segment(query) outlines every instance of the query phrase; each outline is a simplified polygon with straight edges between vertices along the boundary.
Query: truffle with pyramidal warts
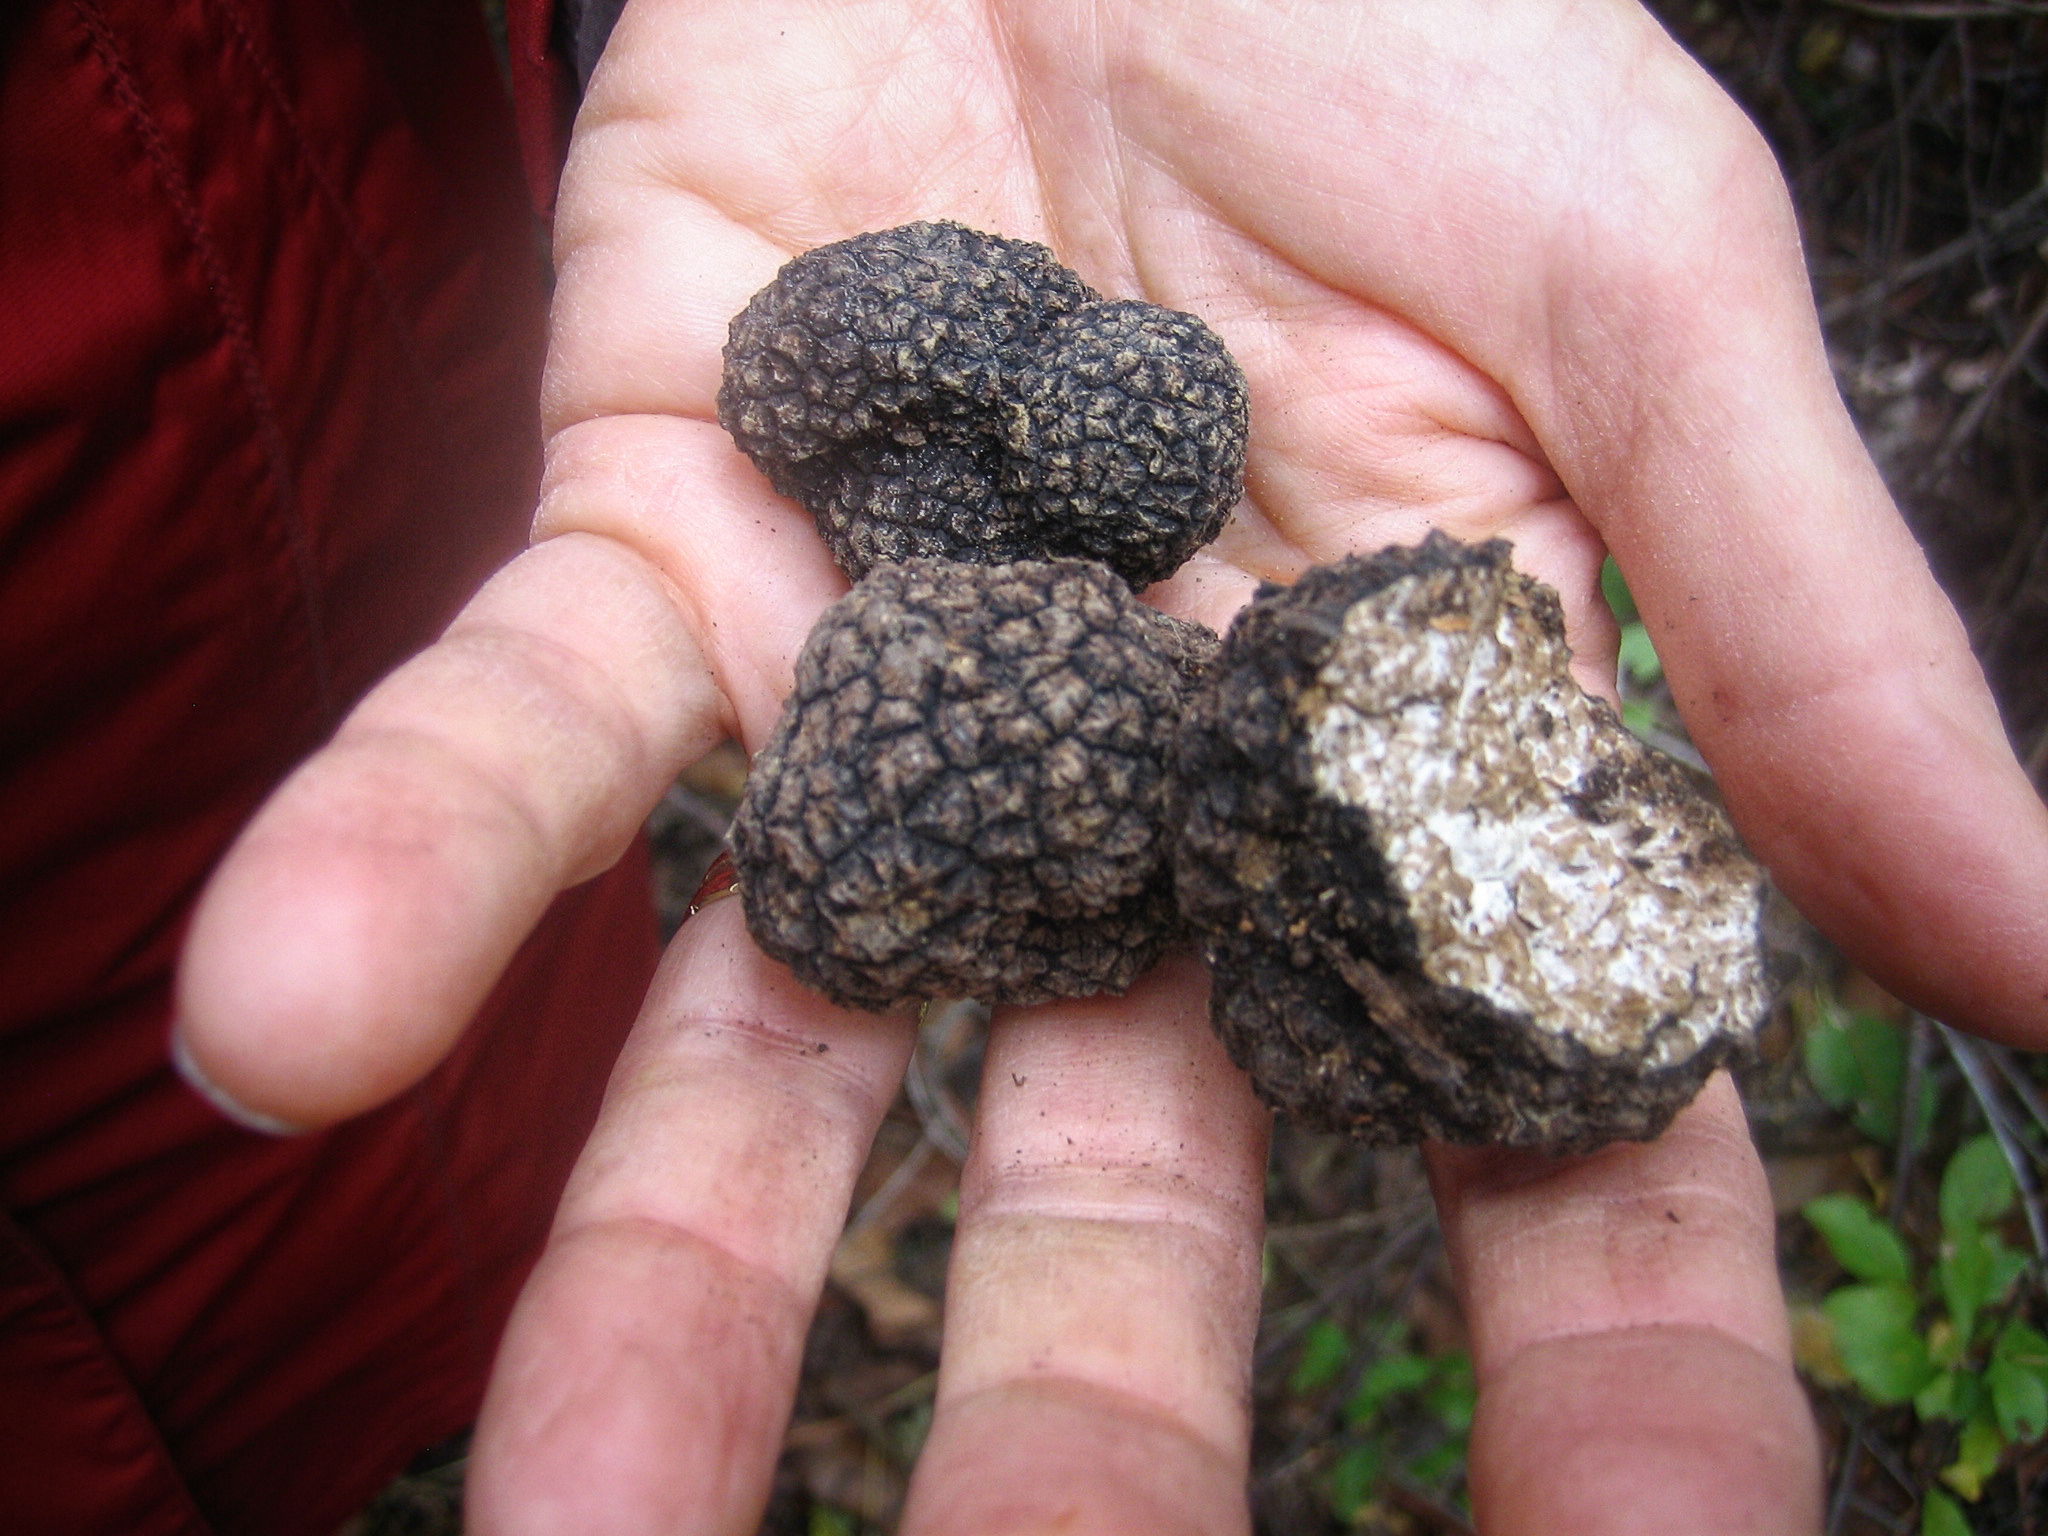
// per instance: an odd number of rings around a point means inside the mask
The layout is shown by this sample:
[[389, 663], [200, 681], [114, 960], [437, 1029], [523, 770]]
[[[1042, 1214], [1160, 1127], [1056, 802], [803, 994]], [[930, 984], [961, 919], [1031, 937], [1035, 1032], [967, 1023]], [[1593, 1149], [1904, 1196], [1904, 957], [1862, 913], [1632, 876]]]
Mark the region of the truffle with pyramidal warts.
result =
[[1313, 570], [1290, 589], [1266, 588], [1239, 617], [1184, 719], [1177, 760], [1188, 807], [1175, 852], [1179, 899], [1213, 963], [1212, 1020], [1268, 1102], [1305, 1122], [1380, 1144], [1432, 1139], [1573, 1149], [1658, 1134], [1716, 1067], [1746, 1049], [1771, 999], [1759, 936], [1765, 883], [1720, 812], [1676, 764], [1645, 746], [1572, 680], [1557, 595], [1513, 570], [1504, 542], [1468, 547], [1436, 534], [1422, 544]]
[[1165, 578], [1220, 530], [1241, 494], [1247, 426], [1246, 383], [1221, 341], [1197, 317], [1144, 302], [1104, 299], [1040, 245], [943, 222], [921, 222], [824, 245], [792, 259], [732, 322], [717, 405], [720, 422], [778, 490], [806, 506], [843, 571], [856, 581], [878, 562], [932, 557], [989, 564], [1060, 557], [1099, 559], [1137, 587]]
[[878, 566], [819, 620], [797, 661], [795, 689], [771, 738], [757, 756], [730, 836], [750, 933], [809, 986], [842, 1004], [877, 1010], [914, 998], [973, 997], [994, 1005], [1125, 990], [1181, 931], [1169, 883], [1169, 756], [1184, 693], [1217, 644], [1214, 634], [1140, 604], [1125, 584], [1096, 562], [1060, 559], [989, 566], [918, 560]]

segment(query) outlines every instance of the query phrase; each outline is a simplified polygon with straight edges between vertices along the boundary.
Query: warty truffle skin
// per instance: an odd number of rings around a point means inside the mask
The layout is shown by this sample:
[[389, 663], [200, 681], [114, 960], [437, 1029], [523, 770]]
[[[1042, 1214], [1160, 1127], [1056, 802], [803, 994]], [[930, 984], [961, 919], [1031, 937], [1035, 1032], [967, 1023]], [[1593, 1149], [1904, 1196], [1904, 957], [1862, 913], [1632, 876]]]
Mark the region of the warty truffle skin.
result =
[[1266, 587], [1239, 617], [1184, 717], [1177, 762], [1188, 802], [1175, 856], [1179, 901], [1213, 964], [1212, 1022], [1268, 1102], [1305, 1123], [1383, 1145], [1433, 1139], [1575, 1150], [1658, 1134], [1718, 1066], [1747, 1049], [1770, 999], [1759, 935], [1765, 884], [1720, 813], [1675, 764], [1643, 745], [1572, 679], [1557, 595], [1513, 571], [1504, 542], [1468, 547], [1435, 533], [1423, 544], [1313, 570], [1290, 589]]
[[923, 221], [822, 246], [792, 259], [732, 322], [718, 402], [719, 421], [777, 489], [810, 509], [839, 566], [856, 581], [878, 562], [934, 557], [988, 564], [1071, 556], [1103, 560], [1137, 588], [1164, 578], [1219, 532], [1241, 494], [1249, 407], [1243, 376], [1218, 338], [1197, 317], [1144, 302], [1105, 300], [1039, 244]]
[[1181, 932], [1169, 885], [1168, 758], [1184, 694], [1217, 644], [1208, 630], [1159, 615], [1102, 566], [1077, 559], [981, 566], [921, 560], [878, 566], [820, 619], [797, 662], [795, 689], [771, 738], [757, 756], [730, 837], [750, 931], [761, 948], [837, 1003], [878, 1011], [910, 999], [959, 997], [1018, 1004], [1124, 990]]

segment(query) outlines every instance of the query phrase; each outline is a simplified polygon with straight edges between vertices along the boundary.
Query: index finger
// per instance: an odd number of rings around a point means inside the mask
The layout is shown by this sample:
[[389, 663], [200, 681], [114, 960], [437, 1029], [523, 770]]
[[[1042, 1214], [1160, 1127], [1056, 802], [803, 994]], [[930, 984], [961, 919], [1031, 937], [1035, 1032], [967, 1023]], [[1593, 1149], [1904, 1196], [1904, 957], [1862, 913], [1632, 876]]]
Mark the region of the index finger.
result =
[[[480, 593], [439, 642], [373, 690], [327, 746], [285, 783], [233, 846], [201, 900], [180, 966], [176, 1021], [182, 1059], [229, 1112], [275, 1129], [323, 1125], [381, 1102], [422, 1076], [445, 1052], [555, 892], [610, 865], [678, 770], [729, 733], [755, 743], [771, 722], [805, 630], [843, 584], [797, 514], [732, 466], [729, 444], [708, 424], [634, 419], [609, 424], [632, 434], [632, 453], [593, 452], [584, 470], [550, 481], [565, 508], [561, 531], [515, 561]], [[717, 622], [735, 572], [746, 572], [747, 606], [740, 622]]]

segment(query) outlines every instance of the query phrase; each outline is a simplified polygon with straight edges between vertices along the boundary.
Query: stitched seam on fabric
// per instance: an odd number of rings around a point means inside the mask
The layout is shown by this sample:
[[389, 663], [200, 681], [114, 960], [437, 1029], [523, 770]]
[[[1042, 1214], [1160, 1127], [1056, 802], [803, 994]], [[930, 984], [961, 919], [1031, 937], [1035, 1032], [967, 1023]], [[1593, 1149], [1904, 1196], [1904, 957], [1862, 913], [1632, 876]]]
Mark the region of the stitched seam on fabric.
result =
[[323, 718], [333, 714], [334, 702], [317, 565], [312, 540], [297, 493], [285, 439], [268, 383], [264, 378], [246, 312], [231, 287], [221, 253], [205, 223], [192, 190], [177, 167], [163, 129], [145, 103], [134, 74], [97, 0], [73, 0], [73, 6], [120, 102], [135, 129], [164, 194], [193, 249], [256, 421], [259, 442], [278, 501], [290, 559], [299, 585], [318, 705]]
[[409, 321], [360, 223], [354, 217], [339, 186], [319, 158], [269, 54], [259, 48], [242, 7], [233, 0], [218, 0], [218, 8], [283, 124], [313, 186], [340, 225], [346, 244], [362, 265], [369, 284], [393, 329], [402, 359], [429, 400], [435, 400], [426, 367], [416, 351]]
[[95, 1348], [97, 1358], [116, 1383], [125, 1388], [143, 1432], [165, 1472], [170, 1487], [195, 1532], [212, 1532], [214, 1527], [201, 1510], [165, 1440], [152, 1411], [95, 1318], [76, 1291], [69, 1276], [46, 1249], [9, 1210], [0, 1207], [0, 1244], [8, 1245], [41, 1283], [45, 1297], [70, 1314]]

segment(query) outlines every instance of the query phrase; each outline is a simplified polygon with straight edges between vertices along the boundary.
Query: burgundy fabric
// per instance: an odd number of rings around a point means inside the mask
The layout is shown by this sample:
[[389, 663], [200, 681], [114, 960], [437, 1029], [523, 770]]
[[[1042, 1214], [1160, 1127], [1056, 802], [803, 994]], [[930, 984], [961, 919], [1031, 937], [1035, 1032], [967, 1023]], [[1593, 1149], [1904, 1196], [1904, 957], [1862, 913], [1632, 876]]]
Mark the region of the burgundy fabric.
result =
[[531, 197], [545, 219], [552, 221], [556, 187], [565, 160], [578, 99], [573, 68], [561, 50], [557, 33], [555, 0], [506, 0], [505, 9], [512, 81], [518, 112], [518, 134]]
[[413, 1453], [473, 1417], [490, 1355], [654, 962], [643, 855], [561, 900], [448, 1064], [399, 1104], [323, 1135], [276, 1142], [229, 1127], [185, 1089], [166, 1064], [168, 988], [183, 922], [208, 870], [263, 796], [381, 674], [430, 638], [481, 579], [519, 547], [537, 476], [536, 382], [543, 341], [542, 273], [514, 128], [473, 0], [21, 0], [0, 9], [0, 1527], [12, 1532], [328, 1534]]

